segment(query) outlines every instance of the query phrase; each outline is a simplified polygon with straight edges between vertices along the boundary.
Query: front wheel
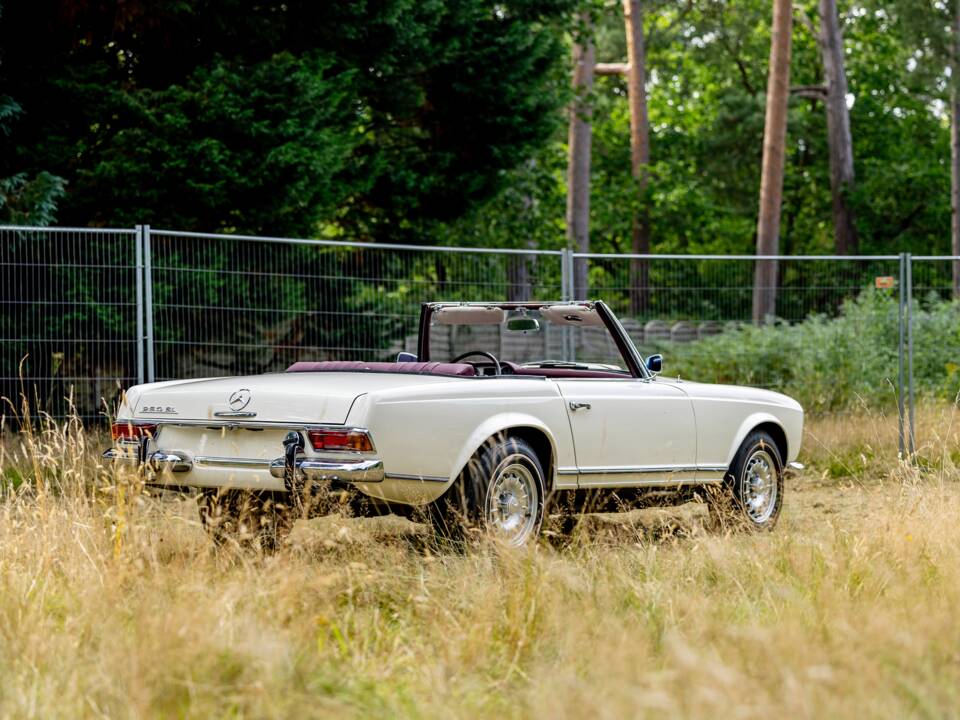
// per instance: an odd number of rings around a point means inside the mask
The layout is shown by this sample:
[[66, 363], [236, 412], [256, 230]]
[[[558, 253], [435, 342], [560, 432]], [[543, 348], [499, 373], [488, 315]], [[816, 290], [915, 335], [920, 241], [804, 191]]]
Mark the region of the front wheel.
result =
[[534, 450], [523, 440], [517, 438], [492, 439], [475, 454], [455, 484], [428, 510], [435, 528], [443, 538], [464, 539], [471, 534], [485, 534], [509, 546], [521, 547], [538, 536], [542, 522], [545, 496], [544, 474], [540, 460]]
[[732, 526], [761, 531], [771, 531], [776, 524], [782, 507], [783, 491], [783, 463], [777, 446], [769, 434], [761, 430], [749, 434], [738, 451], [725, 479], [724, 486], [710, 496], [710, 510], [715, 520], [722, 526]]

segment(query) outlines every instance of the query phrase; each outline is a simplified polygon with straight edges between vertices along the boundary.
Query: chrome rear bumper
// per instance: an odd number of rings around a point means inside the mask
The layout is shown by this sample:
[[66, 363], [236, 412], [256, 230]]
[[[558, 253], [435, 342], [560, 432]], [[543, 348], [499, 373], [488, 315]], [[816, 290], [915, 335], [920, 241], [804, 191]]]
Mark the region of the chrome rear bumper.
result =
[[[295, 470], [300, 476], [312, 480], [322, 480], [356, 483], [371, 483], [382, 482], [384, 478], [383, 462], [377, 459], [371, 459], [352, 461], [330, 461], [307, 458], [297, 458], [294, 464]], [[278, 458], [271, 463], [270, 468], [271, 475], [276, 478], [284, 478], [286, 471], [286, 459]]]
[[193, 463], [190, 459], [177, 454], [158, 451], [151, 453], [141, 462], [138, 447], [127, 450], [117, 447], [106, 450], [102, 455], [102, 459], [109, 461], [133, 465], [143, 465], [155, 471], [169, 470], [176, 473], [186, 472], [192, 469]]
[[[269, 470], [271, 477], [284, 479], [286, 471], [286, 460], [282, 457], [272, 461], [235, 458], [189, 457], [185, 454], [165, 451], [156, 451], [148, 454], [142, 463], [137, 448], [124, 449], [119, 446], [105, 450], [102, 456], [104, 460], [136, 466], [143, 466], [155, 472], [169, 471], [176, 474], [189, 472], [196, 466], [207, 466], [228, 469], [252, 469]], [[353, 483], [375, 483], [384, 481], [383, 462], [378, 459], [367, 459], [352, 461], [335, 461], [301, 457], [296, 458], [294, 465], [297, 474], [302, 478], [320, 481], [335, 481]]]

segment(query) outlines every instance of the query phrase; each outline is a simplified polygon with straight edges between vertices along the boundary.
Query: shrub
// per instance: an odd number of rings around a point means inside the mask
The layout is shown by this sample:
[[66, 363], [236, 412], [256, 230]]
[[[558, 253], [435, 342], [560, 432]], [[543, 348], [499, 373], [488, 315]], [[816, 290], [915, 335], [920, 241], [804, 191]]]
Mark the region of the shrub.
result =
[[[898, 371], [898, 301], [887, 292], [870, 290], [843, 304], [837, 316], [812, 315], [800, 324], [777, 323], [763, 326], [745, 326], [693, 343], [660, 342], [657, 349], [666, 355], [667, 374], [691, 380], [761, 386], [789, 394], [802, 403], [808, 412], [842, 410], [858, 406], [891, 407], [896, 404]], [[930, 298], [913, 304], [914, 369], [915, 387], [918, 395], [953, 400], [960, 389], [960, 302]]]

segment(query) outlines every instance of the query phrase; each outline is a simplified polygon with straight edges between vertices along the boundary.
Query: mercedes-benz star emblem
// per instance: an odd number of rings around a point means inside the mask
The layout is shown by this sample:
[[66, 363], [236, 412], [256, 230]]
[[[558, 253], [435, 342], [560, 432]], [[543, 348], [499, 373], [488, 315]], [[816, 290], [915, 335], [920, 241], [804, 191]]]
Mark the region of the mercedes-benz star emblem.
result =
[[231, 409], [235, 411], [240, 411], [247, 407], [252, 398], [250, 390], [245, 388], [236, 391], [229, 398], [228, 403]]

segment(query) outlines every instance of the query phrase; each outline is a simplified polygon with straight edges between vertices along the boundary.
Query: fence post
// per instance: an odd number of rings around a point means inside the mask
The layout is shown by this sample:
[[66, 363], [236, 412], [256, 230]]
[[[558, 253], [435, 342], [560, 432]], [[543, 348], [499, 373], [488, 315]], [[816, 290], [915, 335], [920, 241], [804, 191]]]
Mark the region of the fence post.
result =
[[[574, 299], [574, 266], [573, 250], [567, 247], [562, 250], [561, 259], [561, 271], [562, 275], [561, 290], [561, 301], [568, 302]], [[561, 329], [562, 353], [562, 360], [568, 362], [573, 360], [573, 343], [572, 328], [565, 324]]]
[[146, 356], [147, 382], [155, 382], [155, 362], [153, 316], [152, 262], [150, 225], [142, 225], [144, 256], [145, 308], [146, 332], [145, 338], [146, 342]]
[[906, 457], [905, 429], [904, 424], [905, 410], [905, 315], [906, 277], [906, 254], [901, 252], [899, 256], [898, 311], [898, 386], [897, 384], [899, 454], [902, 459]]
[[136, 349], [137, 383], [142, 384], [145, 380], [144, 355], [144, 299], [143, 276], [143, 229], [142, 225], [135, 225], [135, 256], [136, 288]]
[[907, 355], [908, 377], [908, 403], [909, 423], [908, 446], [910, 456], [912, 459], [916, 451], [915, 440], [915, 402], [913, 360], [913, 318], [912, 309], [913, 305], [912, 270], [912, 257], [911, 253], [906, 253], [905, 265], [907, 276], [907, 295], [906, 299], [907, 321]]

